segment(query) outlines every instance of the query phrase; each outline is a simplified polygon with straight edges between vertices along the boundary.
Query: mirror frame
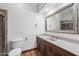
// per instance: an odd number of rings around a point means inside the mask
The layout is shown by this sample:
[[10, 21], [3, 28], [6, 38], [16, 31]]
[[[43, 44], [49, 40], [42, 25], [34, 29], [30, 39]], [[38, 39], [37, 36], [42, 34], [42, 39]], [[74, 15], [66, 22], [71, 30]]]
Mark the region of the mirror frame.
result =
[[[45, 31], [48, 32], [52, 32], [59, 33], [63, 33], [74, 34], [78, 34], [78, 17], [77, 10], [78, 12], [77, 8], [77, 4], [73, 3], [69, 5], [64, 7], [65, 8], [62, 8], [54, 13], [50, 15], [49, 14], [46, 18], [45, 16]], [[70, 32], [67, 32], [63, 31], [65, 32], [57, 31], [51, 31], [47, 30], [47, 18], [60, 12], [65, 9], [69, 7], [73, 6], [75, 15], [73, 17], [77, 20], [75, 22], [77, 23], [74, 23], [76, 27], [76, 30], [74, 30], [74, 33]]]

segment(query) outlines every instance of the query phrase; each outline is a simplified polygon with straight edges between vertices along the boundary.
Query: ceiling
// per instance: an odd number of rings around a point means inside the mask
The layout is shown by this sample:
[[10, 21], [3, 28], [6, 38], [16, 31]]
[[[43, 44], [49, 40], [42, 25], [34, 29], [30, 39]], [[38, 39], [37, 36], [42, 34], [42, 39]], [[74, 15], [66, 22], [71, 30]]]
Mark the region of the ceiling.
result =
[[60, 5], [64, 3], [28, 3], [30, 6], [37, 9], [37, 12], [39, 12], [43, 10], [44, 9], [55, 9], [55, 8], [60, 6]]
[[35, 10], [36, 8], [36, 12], [43, 15], [43, 16], [47, 16], [55, 12], [65, 6], [69, 4], [72, 4], [70, 3], [29, 3], [29, 5], [31, 5]]
[[36, 9], [36, 12], [40, 11], [45, 4], [46, 3], [28, 3], [29, 6], [31, 6], [31, 8]]
[[39, 13], [44, 15], [44, 16], [51, 11], [57, 10], [55, 9], [57, 8], [64, 4], [65, 3], [47, 3], [39, 12]]

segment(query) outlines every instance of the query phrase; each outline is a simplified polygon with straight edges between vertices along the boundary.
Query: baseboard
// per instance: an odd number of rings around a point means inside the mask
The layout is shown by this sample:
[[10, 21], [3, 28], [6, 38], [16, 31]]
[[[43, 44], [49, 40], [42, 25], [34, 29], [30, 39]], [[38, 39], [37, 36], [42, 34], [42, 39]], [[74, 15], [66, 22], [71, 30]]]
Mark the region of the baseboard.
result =
[[22, 51], [22, 53], [27, 52], [38, 48], [32, 48], [34, 49], [30, 49], [28, 50]]

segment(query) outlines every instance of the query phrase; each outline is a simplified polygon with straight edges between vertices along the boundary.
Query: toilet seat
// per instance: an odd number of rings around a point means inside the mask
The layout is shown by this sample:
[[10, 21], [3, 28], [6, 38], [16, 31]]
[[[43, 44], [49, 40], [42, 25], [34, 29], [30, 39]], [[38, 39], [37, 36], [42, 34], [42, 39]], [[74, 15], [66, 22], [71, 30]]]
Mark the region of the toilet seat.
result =
[[21, 54], [21, 48], [17, 48], [12, 50], [11, 50], [8, 55], [11, 56], [20, 56]]

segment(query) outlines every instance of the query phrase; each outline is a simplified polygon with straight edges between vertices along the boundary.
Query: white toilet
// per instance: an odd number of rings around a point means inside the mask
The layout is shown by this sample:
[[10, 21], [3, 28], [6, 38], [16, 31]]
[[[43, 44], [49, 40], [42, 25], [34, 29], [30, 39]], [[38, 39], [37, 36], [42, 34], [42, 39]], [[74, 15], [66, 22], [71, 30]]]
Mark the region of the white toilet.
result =
[[23, 39], [19, 39], [17, 40], [11, 40], [11, 46], [12, 50], [10, 51], [8, 55], [11, 56], [20, 56], [22, 51], [21, 48], [22, 50], [22, 46], [24, 42], [24, 40]]
[[17, 49], [12, 49], [9, 53], [8, 55], [11, 56], [20, 56], [21, 54], [21, 48], [15, 48]]

